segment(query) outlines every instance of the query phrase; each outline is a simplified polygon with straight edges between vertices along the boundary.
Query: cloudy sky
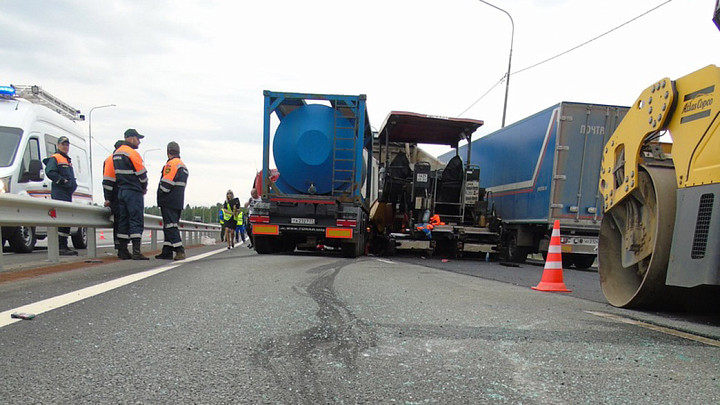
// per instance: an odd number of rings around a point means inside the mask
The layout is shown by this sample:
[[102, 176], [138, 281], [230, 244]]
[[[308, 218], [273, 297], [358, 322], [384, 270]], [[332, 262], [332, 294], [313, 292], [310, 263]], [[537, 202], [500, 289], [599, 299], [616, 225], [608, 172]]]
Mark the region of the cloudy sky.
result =
[[[261, 168], [263, 90], [340, 94], [366, 94], [371, 124], [378, 130], [389, 111], [396, 110], [485, 120], [475, 138], [501, 128], [504, 82], [494, 87], [507, 71], [511, 32], [510, 19], [503, 13], [476, 0], [245, 0], [241, 1], [199, 0], [146, 1], [124, 0], [4, 0], [0, 2], [0, 84], [37, 84], [87, 114], [92, 107], [110, 104], [118, 106], [93, 110], [92, 123], [96, 202], [102, 199], [97, 172], [115, 140], [130, 126], [147, 135], [138, 151], [145, 156], [152, 183], [145, 203], [152, 206], [167, 142], [177, 141], [191, 173], [185, 200], [191, 205], [209, 205], [221, 201], [228, 187], [244, 198], [248, 196], [255, 170]], [[629, 106], [651, 82], [664, 77], [678, 78], [709, 64], [720, 64], [720, 34], [710, 19], [716, 0], [489, 0], [512, 15], [515, 27], [506, 125], [564, 100]], [[565, 55], [530, 69], [525, 68], [564, 52], [659, 6], [656, 10]]]

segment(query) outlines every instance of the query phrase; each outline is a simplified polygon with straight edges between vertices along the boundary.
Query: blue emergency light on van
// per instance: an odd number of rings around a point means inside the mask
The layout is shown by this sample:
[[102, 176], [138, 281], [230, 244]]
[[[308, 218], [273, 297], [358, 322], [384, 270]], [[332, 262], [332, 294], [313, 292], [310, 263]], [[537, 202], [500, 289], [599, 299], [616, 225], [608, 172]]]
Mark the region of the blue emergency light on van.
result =
[[15, 88], [11, 85], [9, 86], [0, 86], [0, 95], [5, 96], [13, 96], [17, 93], [16, 92]]

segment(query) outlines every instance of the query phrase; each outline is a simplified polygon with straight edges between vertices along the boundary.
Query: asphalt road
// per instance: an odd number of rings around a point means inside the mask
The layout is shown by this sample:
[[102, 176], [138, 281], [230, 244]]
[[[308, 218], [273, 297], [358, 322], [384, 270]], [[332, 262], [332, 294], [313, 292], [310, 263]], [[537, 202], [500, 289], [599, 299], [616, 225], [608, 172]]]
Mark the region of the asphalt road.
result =
[[[524, 271], [540, 274], [541, 266], [510, 268], [496, 263], [367, 257], [351, 260], [331, 254], [258, 255], [242, 246], [230, 251], [217, 245], [188, 250], [195, 257], [204, 252], [209, 256], [184, 262], [132, 261], [114, 262], [0, 284], [0, 312], [60, 295], [70, 301], [98, 289], [104, 282], [155, 270], [156, 274], [68, 304], [54, 303], [58, 308], [37, 314], [36, 319], [9, 324], [0, 317], [0, 397], [3, 403], [275, 403], [399, 403], [403, 404], [450, 403], [598, 404], [720, 403], [720, 347], [624, 321], [660, 315], [617, 310], [601, 302], [568, 294], [537, 292], [523, 285], [433, 267], [463, 267], [483, 274]], [[719, 325], [702, 325], [717, 333]]]

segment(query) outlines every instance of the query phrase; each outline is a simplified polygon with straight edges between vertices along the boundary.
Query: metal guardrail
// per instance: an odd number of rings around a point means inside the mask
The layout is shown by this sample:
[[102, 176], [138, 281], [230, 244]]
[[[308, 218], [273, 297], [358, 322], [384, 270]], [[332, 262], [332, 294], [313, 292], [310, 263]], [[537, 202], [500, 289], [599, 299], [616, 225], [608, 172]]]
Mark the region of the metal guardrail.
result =
[[[87, 227], [88, 257], [97, 258], [96, 229], [113, 228], [110, 209], [106, 207], [93, 206], [55, 200], [35, 198], [11, 194], [0, 194], [0, 226], [43, 226], [48, 227], [47, 239], [48, 243], [48, 258], [50, 262], [59, 262], [58, 227]], [[198, 244], [202, 235], [220, 234], [221, 228], [219, 224], [208, 224], [181, 220], [179, 226], [183, 241], [189, 244]], [[155, 251], [158, 247], [157, 231], [162, 231], [162, 218], [157, 216], [145, 214], [144, 219], [144, 228], [151, 231], [151, 248]], [[0, 243], [0, 272], [3, 268], [2, 247]]]

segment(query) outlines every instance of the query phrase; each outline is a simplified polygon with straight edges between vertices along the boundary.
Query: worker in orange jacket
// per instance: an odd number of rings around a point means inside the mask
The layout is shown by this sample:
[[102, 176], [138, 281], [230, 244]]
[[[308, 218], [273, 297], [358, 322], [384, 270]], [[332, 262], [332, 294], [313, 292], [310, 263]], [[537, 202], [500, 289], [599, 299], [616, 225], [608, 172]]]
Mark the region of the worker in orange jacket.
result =
[[187, 168], [180, 158], [180, 147], [175, 141], [167, 144], [167, 155], [168, 159], [161, 173], [161, 177], [157, 192], [157, 203], [160, 208], [163, 221], [164, 244], [161, 253], [154, 258], [168, 260], [173, 259], [173, 252], [175, 252], [174, 260], [182, 260], [186, 258], [185, 251], [183, 246], [179, 229], [179, 223], [184, 203], [184, 194], [189, 173]]
[[[118, 194], [116, 184], [116, 176], [113, 161], [114, 152], [108, 156], [103, 163], [103, 180], [102, 182], [104, 198], [105, 199], [104, 206], [109, 207], [113, 216], [113, 241], [115, 251], [119, 250], [118, 230], [117, 227], [118, 223], [117, 216]], [[116, 150], [125, 143], [119, 139], [114, 146], [114, 150]]]
[[[116, 177], [116, 186], [118, 190], [118, 208], [117, 212], [119, 248], [118, 255], [119, 259], [150, 260], [141, 253], [141, 240], [144, 229], [144, 195], [147, 191], [148, 182], [147, 171], [140, 155], [137, 150], [144, 135], [139, 134], [135, 129], [129, 129], [124, 132], [125, 142], [114, 152], [113, 161]], [[132, 240], [132, 255], [128, 250], [128, 243]]]

